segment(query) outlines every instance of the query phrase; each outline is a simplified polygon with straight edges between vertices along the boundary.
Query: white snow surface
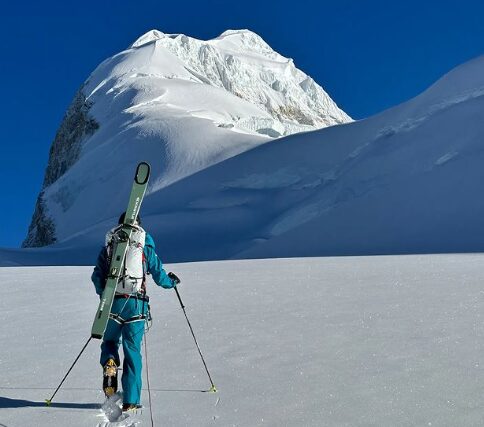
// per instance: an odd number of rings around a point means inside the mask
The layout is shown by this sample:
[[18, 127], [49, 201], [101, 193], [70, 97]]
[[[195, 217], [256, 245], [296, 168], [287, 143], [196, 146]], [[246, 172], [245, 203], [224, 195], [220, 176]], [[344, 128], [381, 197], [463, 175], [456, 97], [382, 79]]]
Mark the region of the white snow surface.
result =
[[[484, 279], [484, 255], [458, 255], [315, 258], [209, 262], [168, 265], [183, 279], [179, 290], [219, 393], [215, 394], [197, 392], [210, 386], [175, 294], [149, 284], [154, 322], [147, 336], [153, 413], [156, 426], [302, 426], [306, 427], [375, 426], [480, 426], [484, 417], [482, 401], [484, 340], [482, 283]], [[90, 344], [48, 409], [45, 404], [87, 339], [98, 301], [89, 279], [92, 267], [53, 267], [19, 268], [0, 268], [0, 279], [12, 292], [0, 300], [2, 316], [0, 363], [0, 424], [9, 427], [116, 426], [100, 417], [102, 401], [98, 340]], [[149, 426], [149, 405], [145, 381], [142, 397], [143, 411], [139, 416], [140, 426]]]

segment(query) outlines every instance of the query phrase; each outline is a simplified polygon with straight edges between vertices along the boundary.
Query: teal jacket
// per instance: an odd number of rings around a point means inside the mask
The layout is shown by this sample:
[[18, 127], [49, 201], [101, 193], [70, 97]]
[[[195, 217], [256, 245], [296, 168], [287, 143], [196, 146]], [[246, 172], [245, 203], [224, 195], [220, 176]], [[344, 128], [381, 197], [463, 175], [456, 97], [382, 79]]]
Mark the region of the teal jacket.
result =
[[[146, 233], [144, 251], [144, 271], [151, 274], [153, 279], [157, 285], [167, 289], [172, 288], [176, 285], [175, 284], [163, 268], [163, 264], [155, 252], [155, 244], [150, 234]], [[94, 284], [97, 294], [102, 295], [109, 270], [109, 264], [107, 248], [103, 247], [98, 257], [96, 265], [92, 274], [91, 279]]]

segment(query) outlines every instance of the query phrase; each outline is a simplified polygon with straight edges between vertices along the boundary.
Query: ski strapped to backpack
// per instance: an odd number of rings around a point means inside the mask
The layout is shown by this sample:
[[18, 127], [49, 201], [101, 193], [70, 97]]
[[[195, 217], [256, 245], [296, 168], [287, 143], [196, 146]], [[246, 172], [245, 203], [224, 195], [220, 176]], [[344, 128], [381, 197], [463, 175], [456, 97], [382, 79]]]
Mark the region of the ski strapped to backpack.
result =
[[[137, 167], [128, 205], [123, 223], [116, 232], [116, 237], [113, 242], [108, 274], [106, 283], [91, 330], [91, 338], [102, 339], [107, 325], [114, 298], [120, 279], [123, 284], [130, 280], [130, 271], [125, 265], [126, 255], [128, 250], [132, 250], [133, 237], [140, 233], [140, 227], [135, 224], [147, 187], [150, 174], [150, 167], [148, 163], [142, 162]], [[131, 271], [134, 275], [131, 279], [131, 284], [137, 287], [139, 277], [135, 277], [138, 273], [135, 268]], [[138, 241], [135, 245], [139, 250]]]

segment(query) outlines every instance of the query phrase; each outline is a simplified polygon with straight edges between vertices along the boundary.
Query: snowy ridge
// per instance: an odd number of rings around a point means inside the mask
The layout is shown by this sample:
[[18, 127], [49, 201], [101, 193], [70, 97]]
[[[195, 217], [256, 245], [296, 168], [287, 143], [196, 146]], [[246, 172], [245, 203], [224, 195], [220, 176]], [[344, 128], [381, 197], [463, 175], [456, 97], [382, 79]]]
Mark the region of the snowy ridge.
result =
[[[222, 88], [268, 112], [273, 119], [271, 135], [285, 135], [301, 131], [305, 131], [350, 121], [350, 117], [340, 110], [323, 89], [304, 73], [295, 67], [292, 59], [285, 58], [271, 49], [260, 36], [248, 30], [228, 30], [213, 40], [202, 41], [180, 34], [168, 35], [153, 30], [139, 38], [131, 47], [138, 48], [154, 43], [157, 49], [161, 47], [172, 53], [184, 63], [188, 72], [202, 83], [206, 83]], [[246, 128], [243, 121], [234, 120], [233, 125], [247, 131], [267, 133], [265, 125]], [[258, 118], [264, 120], [263, 117], [253, 116], [251, 121], [255, 122]]]

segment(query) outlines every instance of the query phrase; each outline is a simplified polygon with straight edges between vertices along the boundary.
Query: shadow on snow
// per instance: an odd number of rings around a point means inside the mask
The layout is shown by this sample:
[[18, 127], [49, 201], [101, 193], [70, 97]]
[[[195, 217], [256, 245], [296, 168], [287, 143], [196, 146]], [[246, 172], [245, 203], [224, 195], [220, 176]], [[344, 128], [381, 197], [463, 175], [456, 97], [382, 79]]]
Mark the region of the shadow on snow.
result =
[[[36, 407], [48, 407], [44, 401], [40, 402], [33, 401], [21, 399], [13, 399], [5, 397], [0, 396], [0, 408], [13, 408]], [[100, 405], [97, 403], [85, 403], [63, 402], [53, 402], [49, 407], [56, 408], [83, 409], [99, 409]]]

